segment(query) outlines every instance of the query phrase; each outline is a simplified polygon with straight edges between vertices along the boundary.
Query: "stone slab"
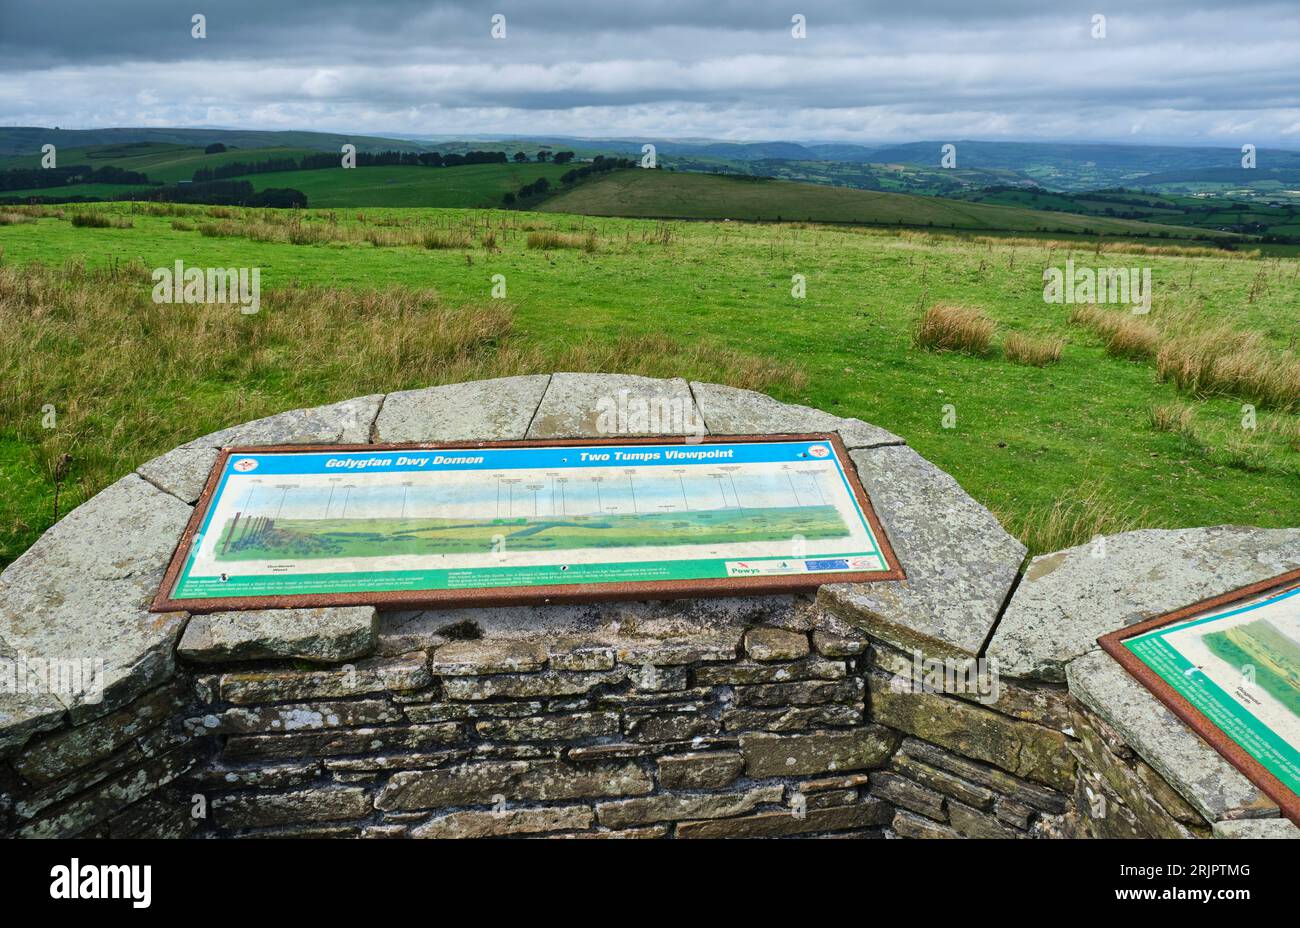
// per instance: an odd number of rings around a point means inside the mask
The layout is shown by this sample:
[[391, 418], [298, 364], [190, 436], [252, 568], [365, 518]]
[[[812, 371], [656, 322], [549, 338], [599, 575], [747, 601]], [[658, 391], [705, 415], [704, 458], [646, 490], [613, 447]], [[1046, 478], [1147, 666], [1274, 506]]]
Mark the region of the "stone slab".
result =
[[179, 655], [188, 660], [207, 663], [230, 661], [293, 658], [329, 663], [351, 660], [371, 653], [376, 648], [378, 623], [376, 609], [368, 606], [299, 609], [280, 609], [232, 612], [193, 616], [178, 646]]
[[753, 659], [760, 662], [794, 660], [807, 656], [809, 652], [808, 635], [783, 629], [759, 627], [746, 632], [744, 638], [744, 647], [747, 654]]
[[1069, 789], [1073, 783], [1075, 762], [1068, 749], [1068, 740], [1064, 733], [998, 713], [984, 707], [945, 695], [915, 690], [910, 678], [892, 677], [873, 672], [868, 679], [871, 717], [880, 723], [949, 749], [967, 757], [995, 765], [1019, 777], [1025, 777], [1061, 790]]
[[679, 823], [676, 829], [676, 837], [696, 839], [715, 838], [773, 838], [786, 836], [850, 830], [858, 831], [888, 825], [893, 815], [893, 807], [882, 801], [869, 798], [857, 804], [808, 811], [800, 816], [786, 810], [766, 812], [740, 817]]
[[292, 410], [217, 431], [180, 446], [185, 449], [254, 445], [291, 444], [362, 444], [370, 441], [371, 430], [385, 395], [375, 394], [317, 407]]
[[694, 820], [724, 818], [752, 812], [758, 805], [779, 803], [783, 799], [785, 787], [779, 783], [728, 793], [681, 796], [668, 794], [600, 803], [596, 805], [597, 819], [601, 825], [611, 828], [621, 828], [690, 819]]
[[542, 639], [550, 642], [578, 637], [591, 646], [620, 647], [653, 646], [656, 640], [701, 637], [734, 632], [737, 641], [746, 627], [758, 624], [780, 625], [807, 630], [818, 623], [839, 623], [816, 609], [810, 596], [759, 596], [655, 601], [604, 602], [590, 604], [381, 612], [380, 619], [380, 652], [388, 655], [436, 647], [467, 636], [484, 639]]
[[907, 580], [822, 586], [817, 602], [839, 618], [904, 651], [919, 650], [932, 657], [961, 657], [977, 655], [994, 627], [1027, 549], [1004, 530], [993, 514], [969, 496], [956, 481], [907, 446], [888, 446], [852, 452], [851, 457], [906, 573]]
[[393, 393], [387, 396], [375, 422], [375, 442], [497, 441], [520, 440], [524, 438], [550, 381], [550, 375], [530, 375], [461, 383]]
[[1300, 529], [1270, 530], [1229, 526], [1203, 528], [1131, 531], [1033, 559], [989, 645], [988, 656], [996, 659], [1002, 675], [1062, 681], [1068, 661], [1096, 649], [1099, 636], [1210, 597], [1300, 568]]
[[886, 762], [899, 742], [897, 734], [881, 726], [871, 726], [851, 731], [788, 735], [760, 733], [741, 735], [740, 748], [745, 760], [746, 773], [753, 778], [780, 776], [803, 776], [878, 768]]
[[[527, 438], [613, 438], [636, 435], [687, 435], [704, 433], [703, 422], [686, 381], [679, 378], [668, 380], [621, 374], [555, 373], [552, 377], [527, 433]], [[646, 405], [652, 410], [650, 421], [644, 421]]]
[[218, 448], [209, 447], [176, 448], [137, 467], [136, 473], [155, 486], [188, 504], [194, 504], [201, 495], [219, 454]]
[[86, 660], [96, 669], [102, 660], [103, 672], [93, 690], [58, 696], [71, 711], [73, 723], [103, 715], [171, 676], [174, 669], [174, 649], [185, 622], [186, 613], [153, 614], [147, 611], [170, 557], [190, 515], [190, 507], [133, 474], [119, 480], [65, 516], [0, 575], [0, 636], [13, 650], [30, 658]]
[[565, 830], [581, 830], [591, 827], [594, 821], [594, 812], [588, 806], [551, 806], [553, 807], [495, 811], [466, 810], [436, 817], [410, 830], [409, 835], [413, 838], [481, 838], [507, 835], [534, 834]]
[[1233, 820], [1218, 822], [1213, 825], [1213, 837], [1221, 839], [1300, 839], [1300, 828], [1288, 820], [1279, 818], [1263, 820]]
[[472, 676], [486, 674], [531, 672], [542, 669], [548, 662], [547, 652], [540, 642], [511, 639], [478, 639], [466, 641], [455, 641], [434, 650], [430, 664], [431, 672], [436, 675], [455, 676]]
[[838, 432], [848, 449], [904, 444], [904, 439], [862, 420], [842, 418], [821, 410], [799, 405], [783, 403], [764, 394], [722, 385], [692, 381], [689, 386], [710, 433], [718, 435]]
[[1106, 653], [1098, 650], [1073, 661], [1066, 667], [1070, 693], [1117, 731], [1134, 750], [1208, 820], [1277, 817], [1279, 807], [1197, 735]]
[[33, 735], [56, 728], [61, 724], [66, 714], [66, 709], [61, 701], [49, 691], [48, 678], [33, 677], [26, 669], [21, 656], [0, 641], [0, 757], [14, 753], [23, 747]]
[[237, 705], [330, 698], [343, 698], [379, 692], [396, 694], [427, 688], [433, 681], [425, 654], [420, 651], [392, 658], [372, 658], [358, 662], [352, 669], [343, 668], [306, 671], [286, 670], [247, 671], [223, 674], [218, 683], [220, 699]]

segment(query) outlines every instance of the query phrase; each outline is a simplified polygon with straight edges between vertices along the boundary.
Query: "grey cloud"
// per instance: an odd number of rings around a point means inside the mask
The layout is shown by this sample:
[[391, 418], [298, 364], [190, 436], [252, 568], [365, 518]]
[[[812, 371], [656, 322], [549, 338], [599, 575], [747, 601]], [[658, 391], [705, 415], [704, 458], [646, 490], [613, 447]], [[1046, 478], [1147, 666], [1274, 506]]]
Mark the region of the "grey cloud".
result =
[[[1300, 143], [1300, 26], [1291, 5], [1250, 0], [1228, 6], [1198, 0], [1045, 4], [1038, 0], [922, 0], [893, 4], [744, 0], [647, 3], [555, 2], [430, 3], [419, 0], [318, 0], [308, 4], [265, 0], [140, 0], [136, 2], [0, 0], [0, 123], [76, 126], [167, 124], [313, 128], [360, 132], [617, 132], [669, 136], [845, 138], [878, 140], [963, 135], [1225, 142], [1246, 131], [1258, 142]], [[1108, 17], [1108, 37], [1099, 43], [1087, 35], [1094, 7]], [[189, 36], [189, 17], [195, 10], [208, 16], [208, 38], [198, 42]], [[508, 40], [491, 40], [488, 20], [497, 11], [508, 16]], [[809, 38], [799, 43], [788, 36], [792, 13], [807, 15]]]

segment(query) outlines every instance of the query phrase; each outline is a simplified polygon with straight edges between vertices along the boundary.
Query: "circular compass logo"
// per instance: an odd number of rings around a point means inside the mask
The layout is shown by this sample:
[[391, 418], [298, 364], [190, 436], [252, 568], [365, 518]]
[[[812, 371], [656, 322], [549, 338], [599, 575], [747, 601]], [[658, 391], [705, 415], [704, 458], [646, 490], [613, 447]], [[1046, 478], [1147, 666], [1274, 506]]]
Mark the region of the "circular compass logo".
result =
[[258, 463], [255, 459], [249, 458], [244, 458], [238, 460], [232, 465], [233, 469], [241, 473], [251, 471], [257, 467]]
[[829, 453], [829, 449], [823, 445], [814, 445], [809, 448], [809, 454], [817, 458], [825, 458]]

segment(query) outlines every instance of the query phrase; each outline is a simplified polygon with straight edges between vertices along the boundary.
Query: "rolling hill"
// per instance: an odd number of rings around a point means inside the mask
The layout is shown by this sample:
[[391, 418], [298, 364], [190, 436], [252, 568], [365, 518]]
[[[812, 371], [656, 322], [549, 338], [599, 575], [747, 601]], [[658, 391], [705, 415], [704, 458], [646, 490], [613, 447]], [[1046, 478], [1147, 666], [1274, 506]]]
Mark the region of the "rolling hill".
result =
[[331, 169], [266, 173], [237, 178], [250, 180], [256, 190], [271, 188], [293, 188], [306, 193], [310, 207], [410, 207], [477, 208], [501, 206], [503, 195], [545, 176], [554, 185], [572, 166], [545, 163], [467, 165], [447, 168], [403, 166], [359, 167], [351, 170]]
[[[630, 170], [615, 172], [554, 196], [537, 208], [543, 211], [648, 218], [723, 219], [769, 221], [806, 221], [943, 228], [976, 231], [1039, 232], [1138, 236], [1187, 237], [1189, 229], [1106, 217], [1092, 217], [1011, 207], [757, 178], [658, 171]], [[1233, 238], [1219, 232], [1203, 232], [1210, 238]]]
[[[316, 152], [307, 148], [274, 147], [251, 149], [236, 149], [210, 154], [205, 153], [204, 148], [166, 143], [146, 143], [142, 142], [60, 149], [58, 153], [58, 165], [65, 166], [87, 164], [97, 168], [107, 165], [148, 175], [151, 181], [170, 183], [190, 180], [196, 170], [202, 167], [212, 168], [232, 162], [255, 162], [277, 158], [299, 158]], [[0, 170], [35, 167], [40, 156], [20, 155], [0, 158]]]
[[[545, 176], [553, 185], [571, 166], [531, 161], [523, 163], [459, 165], [454, 167], [362, 166], [346, 171], [336, 168], [296, 171], [280, 171], [234, 176], [230, 180], [249, 180], [255, 189], [288, 188], [302, 190], [312, 207], [493, 207], [501, 205], [503, 195]], [[171, 184], [190, 180], [199, 168], [216, 168], [236, 162], [255, 163], [269, 160], [298, 159], [315, 152], [305, 148], [278, 147], [230, 150], [208, 154], [201, 148], [157, 142], [138, 142], [61, 149], [58, 154], [60, 167], [86, 164], [96, 168], [110, 166], [146, 175], [150, 181]], [[129, 184], [77, 183], [58, 187], [5, 191], [0, 197], [89, 197], [109, 199], [149, 188]], [[39, 158], [29, 155], [0, 158], [0, 170], [35, 167]]]

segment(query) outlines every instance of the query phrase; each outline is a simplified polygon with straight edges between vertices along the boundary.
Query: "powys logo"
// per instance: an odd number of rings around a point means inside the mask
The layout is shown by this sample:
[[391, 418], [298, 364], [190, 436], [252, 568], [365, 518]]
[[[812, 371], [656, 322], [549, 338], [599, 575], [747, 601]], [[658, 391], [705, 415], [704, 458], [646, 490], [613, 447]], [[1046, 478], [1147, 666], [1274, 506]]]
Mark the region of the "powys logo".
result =
[[72, 900], [81, 899], [130, 899], [135, 909], [149, 908], [151, 901], [151, 865], [82, 865], [78, 858], [72, 858], [68, 866], [59, 865], [52, 868], [50, 874], [53, 879], [50, 889], [51, 898]]

